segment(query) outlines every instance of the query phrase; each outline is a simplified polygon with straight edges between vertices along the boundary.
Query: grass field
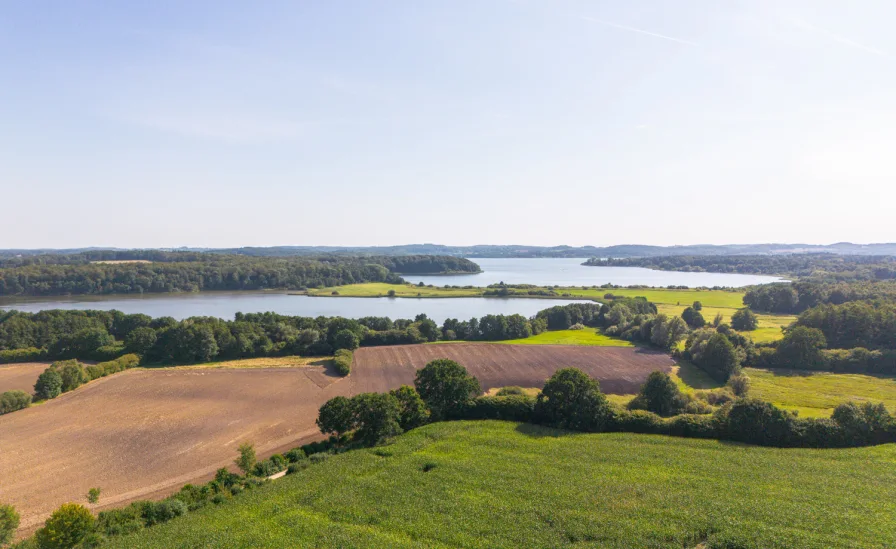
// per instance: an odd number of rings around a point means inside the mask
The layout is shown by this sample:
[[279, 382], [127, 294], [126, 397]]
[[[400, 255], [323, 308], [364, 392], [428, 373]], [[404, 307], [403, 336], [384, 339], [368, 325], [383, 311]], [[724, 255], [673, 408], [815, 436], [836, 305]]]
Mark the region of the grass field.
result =
[[659, 304], [681, 305], [682, 309], [691, 305], [696, 301], [700, 301], [704, 307], [731, 308], [742, 308], [744, 292], [732, 292], [717, 290], [673, 290], [660, 288], [632, 289], [625, 288], [619, 289], [584, 289], [572, 287], [574, 288], [558, 288], [557, 291], [575, 296], [582, 296], [602, 301], [605, 294], [610, 293], [616, 296], [629, 297], [644, 297], [649, 301]]
[[751, 379], [751, 395], [773, 403], [779, 407], [799, 411], [800, 417], [828, 417], [837, 405], [846, 401], [858, 401], [883, 402], [892, 413], [896, 414], [896, 378], [891, 377], [850, 374], [778, 370], [774, 371], [749, 368], [744, 371]]
[[594, 328], [587, 328], [580, 330], [563, 330], [549, 331], [523, 339], [499, 341], [493, 343], [506, 344], [539, 345], [574, 345], [597, 346], [626, 347], [630, 347], [634, 346], [631, 342], [624, 340], [607, 336], [601, 333]]
[[319, 289], [309, 289], [306, 294], [314, 296], [333, 296], [335, 291], [339, 297], [387, 297], [390, 290], [395, 291], [395, 297], [479, 297], [484, 292], [484, 288], [473, 288], [463, 289], [459, 288], [449, 289], [437, 287], [420, 287], [410, 284], [363, 283]]
[[415, 548], [531, 548], [554, 547], [683, 549], [698, 546], [749, 549], [790, 549], [885, 548], [896, 544], [896, 445], [847, 450], [811, 450], [760, 448], [711, 441], [628, 434], [574, 434], [505, 422], [451, 422], [431, 425], [406, 434], [388, 447], [345, 453], [217, 506], [211, 506], [132, 536], [115, 539], [108, 547], [135, 549], [189, 548], [378, 547]]

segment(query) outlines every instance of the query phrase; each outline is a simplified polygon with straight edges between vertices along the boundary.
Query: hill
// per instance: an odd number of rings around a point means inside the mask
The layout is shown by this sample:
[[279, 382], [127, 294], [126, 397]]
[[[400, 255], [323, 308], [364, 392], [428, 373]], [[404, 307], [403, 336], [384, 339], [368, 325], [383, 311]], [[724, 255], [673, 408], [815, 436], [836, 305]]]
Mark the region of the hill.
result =
[[114, 539], [107, 547], [135, 549], [179, 548], [384, 547], [447, 548], [451, 547], [736, 548], [882, 548], [896, 545], [896, 448], [892, 445], [846, 450], [809, 450], [762, 448], [712, 441], [629, 434], [576, 434], [505, 422], [455, 422], [434, 424], [406, 433], [389, 446], [345, 453], [230, 500], [132, 535]]

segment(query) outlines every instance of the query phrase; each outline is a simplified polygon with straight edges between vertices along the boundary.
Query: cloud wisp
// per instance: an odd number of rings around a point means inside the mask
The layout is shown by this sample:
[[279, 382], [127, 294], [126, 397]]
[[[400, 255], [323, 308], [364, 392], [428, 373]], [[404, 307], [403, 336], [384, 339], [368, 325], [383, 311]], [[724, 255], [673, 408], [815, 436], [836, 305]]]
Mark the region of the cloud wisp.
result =
[[697, 43], [690, 41], [661, 34], [646, 30], [597, 19], [590, 17], [584, 16], [581, 18], [587, 21], [596, 23], [613, 28], [645, 35], [691, 46], [700, 46]]
[[838, 43], [870, 53], [878, 56], [887, 57], [886, 53], [876, 48], [862, 44], [838, 34], [812, 24], [802, 19], [795, 19], [794, 22], [797, 27], [822, 35]]

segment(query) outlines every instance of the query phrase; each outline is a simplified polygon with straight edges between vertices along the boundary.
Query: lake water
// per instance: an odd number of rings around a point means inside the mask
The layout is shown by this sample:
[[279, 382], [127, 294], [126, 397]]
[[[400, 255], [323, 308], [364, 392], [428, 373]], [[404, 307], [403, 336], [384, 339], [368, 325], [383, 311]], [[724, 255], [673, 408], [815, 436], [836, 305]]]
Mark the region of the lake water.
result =
[[479, 274], [422, 276], [416, 275], [402, 275], [405, 280], [415, 283], [422, 282], [436, 286], [452, 285], [463, 286], [486, 286], [502, 282], [509, 284], [521, 284], [573, 286], [589, 286], [610, 283], [621, 286], [642, 285], [660, 287], [673, 286], [702, 287], [738, 287], [782, 281], [779, 277], [743, 274], [678, 272], [674, 271], [661, 271], [635, 267], [591, 267], [582, 265], [585, 259], [567, 258], [471, 258], [485, 271]]
[[213, 316], [229, 320], [234, 318], [236, 312], [274, 312], [286, 315], [313, 317], [322, 316], [340, 316], [351, 318], [370, 316], [387, 316], [393, 319], [412, 318], [423, 312], [440, 325], [447, 318], [456, 318], [464, 320], [489, 314], [521, 314], [528, 317], [543, 309], [574, 302], [569, 300], [522, 298], [383, 298], [313, 297], [275, 292], [205, 292], [189, 294], [151, 294], [144, 296], [79, 296], [75, 297], [5, 300], [0, 303], [0, 309], [13, 309], [29, 312], [51, 309], [98, 310], [118, 310], [128, 314], [141, 313], [154, 317], [169, 316], [180, 319], [196, 316]]

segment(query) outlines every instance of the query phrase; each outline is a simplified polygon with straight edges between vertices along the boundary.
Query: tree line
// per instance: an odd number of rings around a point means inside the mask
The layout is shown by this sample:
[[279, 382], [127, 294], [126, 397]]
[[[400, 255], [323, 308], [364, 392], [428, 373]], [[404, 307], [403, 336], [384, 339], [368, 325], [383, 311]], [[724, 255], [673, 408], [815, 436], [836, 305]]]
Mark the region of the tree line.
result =
[[896, 257], [879, 255], [871, 256], [841, 255], [823, 253], [819, 254], [742, 255], [682, 255], [674, 256], [609, 259], [591, 258], [583, 264], [590, 266], [630, 266], [672, 271], [732, 273], [779, 275], [813, 279], [826, 282], [853, 281], [892, 280], [896, 279]]
[[896, 301], [896, 282], [890, 281], [866, 282], [839, 282], [833, 283], [810, 280], [802, 280], [792, 283], [775, 283], [752, 287], [746, 293], [743, 299], [745, 305], [756, 311], [786, 314], [796, 314], [817, 306], [828, 303], [837, 305], [855, 301]]
[[281, 258], [255, 257], [211, 254], [152, 252], [145, 257], [165, 256], [148, 263], [90, 263], [91, 254], [80, 254], [76, 259], [36, 256], [14, 259], [21, 262], [0, 268], [0, 295], [46, 296], [176, 292], [277, 289], [300, 290], [313, 287], [324, 287], [366, 282], [402, 283], [399, 273], [416, 274], [479, 272], [479, 266], [466, 259], [447, 256], [358, 257]]

